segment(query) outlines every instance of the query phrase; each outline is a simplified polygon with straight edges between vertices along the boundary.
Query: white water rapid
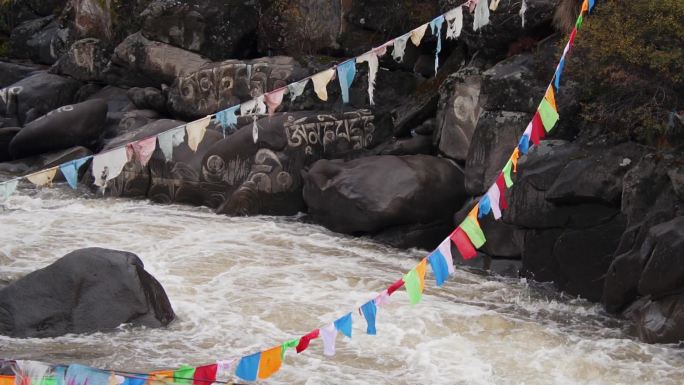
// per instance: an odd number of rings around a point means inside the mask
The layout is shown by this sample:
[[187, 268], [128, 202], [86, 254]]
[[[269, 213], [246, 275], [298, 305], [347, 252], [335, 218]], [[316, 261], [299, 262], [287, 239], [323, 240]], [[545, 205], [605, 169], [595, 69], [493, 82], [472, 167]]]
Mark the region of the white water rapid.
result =
[[[162, 206], [140, 201], [93, 198], [59, 188], [39, 191], [21, 190], [0, 211], [0, 281], [9, 281], [45, 266], [74, 249], [95, 246], [131, 251], [142, 259], [147, 270], [163, 284], [178, 317], [168, 328], [154, 329], [123, 327], [111, 332], [43, 339], [16, 339], [0, 336], [0, 358], [43, 360], [52, 363], [79, 363], [130, 371], [173, 368], [181, 364], [200, 365], [266, 349], [325, 325], [366, 301], [407, 272], [425, 252], [395, 250], [367, 240], [336, 235], [318, 226], [299, 223], [293, 218], [232, 218], [213, 214], [208, 209], [174, 205]], [[679, 347], [642, 344], [629, 336], [626, 324], [604, 315], [599, 305], [560, 296], [542, 286], [517, 279], [507, 279], [460, 271], [441, 288], [436, 288], [429, 269], [422, 303], [412, 307], [403, 289], [394, 295], [390, 305], [378, 311], [378, 336], [365, 335], [365, 321], [355, 313], [352, 341], [338, 335], [336, 357], [324, 357], [321, 340], [315, 340], [307, 351], [299, 355], [289, 350], [281, 371], [263, 383], [278, 384], [639, 384], [680, 385], [684, 383], [684, 353]]]

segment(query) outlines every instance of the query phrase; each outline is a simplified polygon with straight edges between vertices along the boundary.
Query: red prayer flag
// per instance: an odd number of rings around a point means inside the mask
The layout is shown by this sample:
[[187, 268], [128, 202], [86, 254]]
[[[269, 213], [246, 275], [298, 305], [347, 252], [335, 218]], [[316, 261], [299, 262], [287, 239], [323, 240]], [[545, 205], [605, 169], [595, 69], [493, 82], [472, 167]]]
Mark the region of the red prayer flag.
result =
[[213, 365], [201, 366], [196, 368], [193, 377], [193, 385], [211, 385], [216, 379], [217, 368], [217, 364], [211, 364]]
[[404, 284], [404, 283], [403, 279], [399, 279], [390, 286], [387, 290], [388, 295], [392, 295], [395, 291], [401, 288]]
[[504, 210], [507, 209], [507, 202], [505, 198], [505, 194], [506, 188], [505, 179], [503, 173], [500, 173], [496, 181], [497, 186], [500, 192], [499, 197], [499, 205], [500, 209]]
[[313, 331], [300, 338], [300, 340], [296, 348], [297, 353], [300, 353], [308, 348], [310, 341], [319, 337], [320, 330], [318, 329], [317, 329]]
[[473, 258], [477, 256], [477, 252], [474, 247], [467, 235], [463, 230], [459, 227], [451, 233], [450, 238], [455, 245], [464, 260], [468, 260]]
[[574, 45], [574, 41], [577, 33], [577, 29], [575, 26], [572, 31], [569, 38], [569, 46], [571, 50]]
[[543, 139], [545, 135], [545, 131], [542, 119], [539, 111], [536, 111], [532, 121], [532, 126], [531, 139], [534, 145], [539, 145], [541, 139]]

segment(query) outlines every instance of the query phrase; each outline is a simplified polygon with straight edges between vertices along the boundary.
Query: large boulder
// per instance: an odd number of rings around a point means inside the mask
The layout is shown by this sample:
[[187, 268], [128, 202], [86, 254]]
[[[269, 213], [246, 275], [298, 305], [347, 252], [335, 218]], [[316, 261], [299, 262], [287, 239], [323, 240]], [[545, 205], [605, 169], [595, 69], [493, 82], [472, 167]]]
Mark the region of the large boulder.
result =
[[480, 97], [480, 90], [482, 81], [480, 72], [477, 68], [467, 67], [449, 76], [440, 88], [440, 95], [437, 112], [437, 128], [435, 132], [435, 141], [438, 145], [440, 153], [461, 163], [466, 161], [472, 137], [477, 125], [482, 108], [482, 101]]
[[632, 319], [636, 326], [637, 334], [641, 340], [650, 343], [657, 343], [674, 344], [684, 342], [684, 294], [680, 292], [655, 300], [649, 297], [645, 297], [635, 302], [625, 313], [626, 316]]
[[168, 325], [174, 318], [174, 312], [163, 288], [157, 280], [144, 269], [143, 263], [134, 253], [98, 248], [87, 248], [71, 252], [45, 268], [32, 272], [0, 290], [0, 334], [16, 337], [53, 337], [70, 333], [87, 333], [114, 329], [124, 323], [149, 327], [160, 327]]
[[33, 73], [42, 69], [41, 66], [23, 64], [1, 61], [0, 62], [0, 89], [1, 89], [19, 81], [24, 78], [27, 77]]
[[27, 21], [12, 30], [9, 43], [10, 52], [13, 57], [18, 58], [29, 59], [35, 62], [43, 64], [54, 64], [60, 56], [66, 52], [71, 44], [75, 39], [75, 33], [68, 27], [62, 26], [55, 16], [47, 16], [42, 18]]
[[66, 75], [78, 80], [85, 81], [104, 81], [104, 73], [109, 62], [110, 53], [102, 41], [94, 38], [86, 38], [74, 42], [66, 53], [55, 63], [51, 69], [51, 73]]
[[129, 36], [116, 47], [112, 59], [112, 65], [108, 70], [106, 74], [108, 81], [117, 84], [133, 86], [153, 86], [158, 87], [162, 84], [171, 84], [176, 77], [197, 71], [204, 65], [209, 63], [209, 59], [195, 53], [163, 43], [149, 40], [139, 32]]
[[253, 56], [256, 46], [256, 36], [258, 13], [258, 8], [255, 3], [235, 0], [194, 0], [173, 2], [156, 0], [150, 3], [141, 15], [143, 19], [142, 34], [149, 39], [169, 44], [187, 50], [197, 52], [214, 60], [219, 60], [231, 58], [237, 59]]
[[77, 34], [81, 37], [85, 37], [101, 39], [108, 41], [113, 37], [113, 22], [116, 17], [113, 7], [114, 0], [71, 0], [71, 8], [73, 11], [73, 24]]
[[12, 140], [9, 147], [10, 153], [14, 158], [26, 157], [52, 151], [64, 149], [75, 146], [84, 146], [93, 148], [103, 132], [107, 110], [107, 106], [104, 101], [97, 99], [73, 105], [67, 105], [59, 108], [26, 125]]
[[221, 193], [222, 201], [216, 212], [231, 215], [248, 215], [263, 214], [292, 215], [305, 209], [302, 194], [302, 177], [300, 171], [321, 158], [329, 159], [347, 157], [354, 153], [375, 147], [387, 137], [391, 128], [378, 122], [378, 117], [366, 109], [342, 113], [328, 113], [306, 112], [286, 113], [258, 120], [259, 133], [258, 140], [255, 144], [252, 137], [252, 124], [248, 124], [214, 145], [206, 154], [202, 164], [201, 182], [209, 186], [213, 184]]
[[186, 69], [184, 74], [178, 77], [168, 91], [168, 109], [176, 116], [188, 119], [193, 119], [208, 115], [225, 108], [251, 99], [255, 96], [287, 85], [308, 75], [308, 71], [301, 67], [297, 61], [292, 58], [283, 56], [276, 56], [245, 61], [229, 60], [217, 63], [210, 63], [194, 69]]
[[12, 158], [9, 152], [9, 144], [14, 137], [22, 128], [16, 127], [2, 127], [0, 130], [0, 162], [4, 162], [12, 159]]
[[322, 160], [315, 163], [308, 172], [304, 173], [304, 199], [308, 207], [310, 216], [316, 221], [335, 231], [354, 234], [377, 232], [388, 227], [416, 223], [429, 223], [442, 219], [449, 220], [453, 212], [461, 206], [465, 199], [465, 192], [463, 186], [463, 174], [459, 167], [448, 160], [424, 155], [412, 156], [380, 156], [361, 158], [346, 162], [341, 160]]
[[41, 71], [19, 81], [0, 91], [0, 115], [5, 115], [16, 116], [21, 123], [25, 122], [29, 111], [33, 109], [33, 114], [39, 116], [47, 113], [59, 107], [72, 103], [81, 83], [75, 80]]

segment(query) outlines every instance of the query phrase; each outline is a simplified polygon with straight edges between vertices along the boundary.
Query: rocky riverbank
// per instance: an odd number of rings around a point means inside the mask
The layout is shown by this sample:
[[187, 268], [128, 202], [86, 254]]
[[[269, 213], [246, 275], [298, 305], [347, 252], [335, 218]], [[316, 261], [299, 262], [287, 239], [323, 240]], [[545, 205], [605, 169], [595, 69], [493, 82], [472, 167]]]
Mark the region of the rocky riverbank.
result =
[[[434, 73], [436, 38], [428, 36], [418, 48], [409, 44], [401, 64], [388, 55], [381, 58], [373, 107], [368, 101], [366, 66], [360, 66], [347, 105], [342, 104], [338, 86], [329, 86], [329, 102], [319, 101], [310, 86], [300, 98], [286, 100], [275, 115], [260, 117], [258, 142], [252, 140], [252, 120], [240, 118], [237, 129], [224, 133], [213, 125], [194, 153], [185, 142], [176, 148], [169, 163], [159, 149], [145, 168], [131, 161], [105, 191], [110, 196], [147, 198], [157, 202], [205, 205], [224, 215], [291, 215], [304, 211], [307, 219], [341, 232], [369, 237], [400, 247], [432, 248], [466, 215], [473, 198], [482, 194], [501, 168], [533, 114], [553, 72], [563, 35], [553, 25], [556, 0], [528, 0], [523, 28], [519, 2], [501, 1], [488, 26], [473, 33], [468, 12], [460, 40], [443, 40], [439, 71]], [[164, 131], [295, 81], [365, 51], [424, 22], [456, 5], [454, 1], [419, 0], [406, 7], [387, 1], [170, 1], [53, 0], [9, 2], [0, 29], [6, 58], [0, 61], [0, 173], [20, 175]], [[482, 267], [513, 266], [525, 277], [552, 282], [562, 291], [603, 303], [608, 311], [634, 317], [640, 337], [649, 342], [675, 342], [684, 339], [684, 270], [678, 269], [684, 257], [682, 226], [684, 191], [684, 159], [680, 147], [661, 148], [610, 133], [581, 119], [577, 95], [583, 84], [570, 78], [557, 97], [562, 121], [549, 137], [520, 161], [515, 185], [505, 197], [509, 206], [502, 221], [481, 220], [487, 239]], [[673, 114], [672, 129], [681, 129], [680, 115]], [[93, 184], [89, 171], [82, 181]]]

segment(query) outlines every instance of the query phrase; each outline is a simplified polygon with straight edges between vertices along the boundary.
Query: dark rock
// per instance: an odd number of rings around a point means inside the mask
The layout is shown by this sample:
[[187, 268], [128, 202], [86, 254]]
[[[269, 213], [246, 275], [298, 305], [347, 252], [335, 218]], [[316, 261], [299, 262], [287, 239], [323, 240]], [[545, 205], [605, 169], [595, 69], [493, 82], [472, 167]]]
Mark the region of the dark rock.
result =
[[684, 340], [684, 294], [679, 293], [657, 300], [653, 300], [648, 298], [644, 298], [636, 302], [626, 311], [626, 315], [633, 320], [637, 327], [637, 332], [640, 339], [648, 343], [679, 343]]
[[130, 130], [122, 135], [107, 140], [103, 149], [109, 149], [114, 148], [151, 136], [158, 134], [177, 127], [183, 126], [185, 122], [177, 120], [167, 119], [160, 119], [153, 122], [135, 129]]
[[465, 170], [466, 180], [465, 184], [468, 192], [473, 195], [482, 195], [495, 180], [510, 157], [513, 150], [517, 144], [532, 115], [524, 112], [496, 111], [497, 112], [485, 111], [479, 117], [468, 151]]
[[157, 112], [152, 110], [132, 110], [123, 113], [118, 125], [118, 126], [114, 132], [115, 136], [121, 135], [137, 129], [153, 122], [161, 118]]
[[24, 78], [29, 76], [33, 73], [42, 69], [40, 66], [22, 64], [0, 61], [0, 89], [10, 85]]
[[608, 312], [617, 313], [621, 311], [638, 297], [638, 285], [645, 261], [638, 249], [616, 256], [609, 268], [605, 278], [602, 302]]
[[180, 2], [157, 1], [150, 3], [141, 16], [143, 20], [142, 32], [147, 38], [176, 46], [183, 49], [197, 52], [214, 60], [220, 60], [230, 58], [244, 58], [253, 56], [256, 45], [257, 20], [259, 16], [257, 7], [254, 2], [215, 0], [195, 0]]
[[413, 1], [409, 8], [404, 3], [388, 0], [357, 0], [350, 2], [351, 6], [344, 16], [346, 20], [357, 27], [383, 33], [385, 36], [397, 36], [407, 32], [407, 26], [421, 25], [432, 18], [439, 13], [439, 11], [436, 0], [423, 0]]
[[152, 87], [140, 88], [135, 87], [128, 90], [128, 97], [138, 109], [145, 110], [152, 110], [163, 113], [166, 111], [166, 104], [167, 102], [165, 97], [161, 90]]
[[500, 62], [483, 73], [481, 90], [484, 102], [484, 109], [492, 111], [498, 110], [534, 113], [538, 106], [540, 98], [544, 96], [547, 86], [541, 82], [534, 71], [534, 58], [532, 54], [522, 54], [511, 57]]
[[0, 114], [17, 116], [20, 122], [24, 122], [28, 111], [34, 107], [39, 113], [44, 114], [59, 107], [72, 103], [75, 95], [81, 84], [75, 80], [43, 72], [38, 72], [30, 76], [15, 83], [6, 89], [8, 94], [7, 97], [0, 100]]
[[[525, 15], [525, 25], [523, 29], [520, 13], [521, 1], [501, 1], [496, 12], [490, 12], [490, 23], [477, 31], [473, 31], [472, 24], [473, 17], [464, 7], [464, 24], [462, 33], [460, 37], [473, 51], [479, 51], [485, 55], [500, 58], [504, 57], [510, 49], [509, 47], [527, 39], [535, 40], [552, 32], [551, 23], [557, 0], [527, 0], [527, 11]], [[440, 11], [445, 12], [463, 3], [457, 0], [440, 0]]]
[[338, 114], [308, 112], [286, 113], [258, 120], [259, 138], [257, 143], [252, 142], [252, 124], [243, 127], [212, 147], [202, 162], [202, 183], [215, 185], [221, 193], [221, 203], [216, 212], [231, 215], [253, 215], [257, 214], [280, 215], [292, 215], [305, 209], [302, 193], [302, 178], [300, 171], [321, 158], [342, 158], [375, 146], [389, 134], [391, 128], [377, 123], [377, 117], [367, 110], [358, 110]]
[[380, 156], [357, 159], [348, 162], [323, 160], [316, 162], [308, 172], [304, 173], [304, 198], [309, 209], [309, 213], [314, 220], [335, 231], [352, 234], [377, 232], [388, 227], [416, 223], [428, 223], [441, 220], [448, 220], [453, 212], [464, 201], [465, 193], [461, 188], [463, 175], [461, 170], [449, 161], [434, 157], [422, 155], [400, 157], [392, 156]]
[[86, 38], [73, 43], [66, 53], [60, 57], [50, 70], [51, 73], [66, 75], [78, 80], [85, 81], [104, 81], [104, 73], [109, 62], [110, 54], [105, 45], [101, 40], [93, 38]]
[[337, 40], [342, 31], [343, 19], [342, 2], [322, 0], [291, 0], [286, 2], [263, 0], [259, 0], [260, 12], [258, 23], [258, 48], [260, 52], [267, 52], [275, 54], [306, 54], [330, 52], [340, 48]]
[[373, 235], [372, 238], [377, 241], [397, 248], [418, 248], [428, 250], [432, 250], [453, 231], [453, 226], [450, 221], [443, 221], [424, 224], [418, 223], [396, 226], [385, 229]]
[[481, 111], [480, 89], [481, 77], [478, 68], [466, 67], [449, 76], [440, 88], [440, 97], [437, 112], [437, 119], [435, 135], [435, 143], [438, 143], [440, 153], [452, 159], [462, 162], [466, 161], [473, 134], [476, 128]]
[[597, 147], [584, 147], [570, 159], [547, 192], [546, 199], [555, 203], [594, 202], [608, 204], [618, 204], [621, 198], [623, 188], [622, 181], [626, 172], [633, 167], [642, 156], [643, 148], [635, 143], [629, 142], [607, 148]]
[[207, 64], [198, 69], [186, 69], [184, 75], [178, 77], [168, 91], [168, 108], [173, 115], [185, 118], [189, 120], [205, 116], [242, 102], [250, 100], [255, 96], [287, 85], [308, 75], [308, 71], [302, 68], [297, 61], [289, 57], [270, 57], [245, 61], [229, 60], [218, 63]]
[[87, 248], [71, 252], [49, 266], [31, 273], [0, 290], [0, 334], [16, 337], [53, 337], [70, 333], [87, 333], [114, 329], [122, 323], [152, 327], [167, 326], [175, 316], [163, 287], [144, 268], [142, 261], [133, 253], [97, 248]]
[[422, 135], [427, 136], [431, 135], [434, 132], [436, 123], [435, 119], [428, 119], [414, 129], [413, 132], [418, 135]]
[[[118, 6], [114, 2], [97, 0], [73, 0], [70, 4], [73, 11], [73, 24], [75, 30], [79, 37], [95, 38], [100, 39], [106, 42], [110, 42], [114, 36], [113, 23], [117, 17], [115, 8]], [[126, 15], [126, 17], [135, 17], [132, 15]]]
[[14, 158], [26, 157], [52, 151], [64, 149], [75, 146], [84, 146], [92, 148], [100, 137], [104, 126], [106, 114], [106, 104], [100, 100], [91, 100], [79, 104], [63, 106], [26, 125], [12, 140], [9, 147], [10, 153]]
[[9, 153], [9, 144], [14, 136], [22, 129], [18, 127], [4, 127], [0, 129], [0, 162], [4, 162], [12, 159]]
[[415, 135], [417, 136], [406, 138], [392, 138], [388, 141], [377, 147], [372, 151], [376, 155], [413, 155], [420, 154], [431, 155], [435, 152], [432, 146], [432, 141], [431, 137], [422, 135]]
[[[209, 59], [195, 53], [188, 51], [163, 43], [149, 40], [139, 33], [129, 36], [116, 47], [112, 59], [113, 67], [108, 70], [108, 82], [133, 86], [150, 86], [159, 87], [162, 83], [171, 84], [176, 77], [196, 72], [204, 65], [209, 63]], [[121, 67], [121, 71], [116, 72], [116, 66]]]
[[641, 247], [641, 255], [645, 262], [638, 287], [639, 294], [643, 296], [648, 295], [656, 297], [678, 290], [684, 290], [684, 215], [653, 227], [649, 231], [649, 235]]
[[37, 63], [46, 64], [52, 64], [56, 62], [59, 57], [66, 53], [71, 43], [75, 40], [73, 31], [67, 27], [62, 27], [54, 16], [48, 16], [43, 18], [31, 20], [23, 23], [12, 31], [9, 42], [11, 56], [16, 58], [29, 59]]

